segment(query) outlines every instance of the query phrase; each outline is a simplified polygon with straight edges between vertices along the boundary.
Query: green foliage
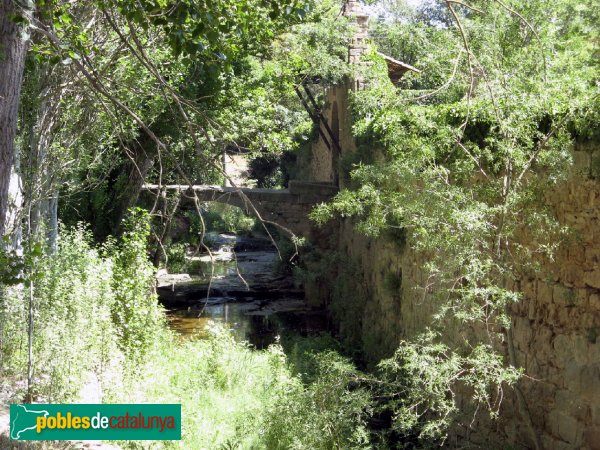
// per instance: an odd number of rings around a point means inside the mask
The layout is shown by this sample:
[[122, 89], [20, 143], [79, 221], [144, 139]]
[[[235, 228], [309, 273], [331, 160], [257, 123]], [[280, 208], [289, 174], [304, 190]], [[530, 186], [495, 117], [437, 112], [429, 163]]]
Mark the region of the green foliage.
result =
[[407, 244], [423, 258], [424, 293], [437, 309], [431, 325], [435, 330], [456, 326], [488, 329], [488, 334], [469, 334], [459, 343], [444, 347], [432, 338], [402, 344], [396, 355], [398, 370], [407, 383], [399, 392], [400, 411], [395, 419], [400, 433], [415, 433], [423, 439], [442, 439], [457, 410], [452, 393], [459, 381], [473, 388], [473, 398], [495, 413], [487, 393], [492, 385], [513, 384], [519, 372], [500, 358], [510, 306], [521, 299], [513, 282], [524, 276], [534, 276], [552, 256], [567, 234], [546, 205], [545, 194], [568, 176], [573, 140], [594, 135], [594, 126], [587, 120], [598, 115], [598, 48], [597, 11], [591, 3], [566, 0], [549, 4], [543, 1], [511, 2], [510, 7], [536, 26], [534, 32], [520, 17], [497, 2], [468, 2], [479, 11], [457, 9], [464, 36], [456, 28], [411, 21], [379, 25], [381, 47], [417, 66], [428, 69], [426, 74], [406, 76], [399, 91], [388, 82], [384, 61], [373, 53], [366, 69], [367, 88], [352, 98], [353, 130], [361, 153], [372, 153], [371, 160], [358, 156], [350, 165], [351, 189], [340, 192], [331, 203], [317, 207], [312, 217], [321, 223], [336, 215], [355, 218], [357, 230], [375, 238], [392, 229], [404, 229]]
[[238, 233], [249, 232], [256, 227], [257, 222], [255, 218], [244, 213], [244, 211], [240, 208], [225, 204], [217, 203], [210, 203], [203, 213], [203, 217], [205, 222], [206, 231], [211, 231], [233, 233]]
[[54, 400], [75, 398], [84, 384], [88, 382], [90, 374], [94, 374], [102, 382], [113, 359], [119, 357], [118, 341], [110, 313], [115, 301], [111, 286], [114, 273], [111, 261], [102, 259], [97, 250], [92, 248], [90, 233], [82, 225], [70, 231], [63, 230], [58, 245], [57, 254], [44, 257], [42, 267], [45, 277], [36, 289], [37, 311], [34, 328], [36, 330], [34, 360], [39, 395]]
[[286, 80], [296, 82], [299, 75], [308, 79], [316, 77], [326, 86], [337, 84], [343, 81], [350, 74], [352, 69], [347, 63], [347, 43], [354, 30], [346, 20], [339, 15], [341, 2], [334, 0], [320, 1], [318, 7], [311, 18], [312, 20], [289, 29], [287, 33], [282, 34], [273, 44], [273, 59], [275, 64], [271, 66], [271, 70], [277, 70], [278, 74], [291, 79]]
[[[316, 346], [321, 350], [301, 357], [309, 359], [310, 376], [305, 383], [289, 364], [281, 346], [276, 344], [263, 351], [253, 350], [245, 344], [236, 342], [228, 331], [213, 324], [206, 339], [185, 342], [165, 341], [149, 357], [143, 370], [143, 395], [151, 402], [182, 403], [183, 414], [186, 418], [183, 425], [183, 441], [186, 448], [250, 448], [291, 449], [370, 448], [366, 423], [371, 403], [368, 390], [353, 386], [359, 373], [349, 362], [334, 352], [324, 350], [324, 345]], [[163, 448], [179, 448], [180, 444], [173, 442], [148, 443]], [[126, 448], [148, 448], [145, 444], [128, 442]]]
[[231, 0], [216, 2], [201, 6], [192, 1], [187, 1], [174, 3], [167, 1], [149, 1], [135, 2], [127, 0], [106, 1], [104, 7], [116, 7], [124, 16], [145, 28], [151, 25], [163, 28], [165, 33], [169, 38], [169, 43], [176, 54], [184, 54], [198, 58], [203, 57], [213, 62], [233, 60], [243, 51], [259, 50], [264, 42], [272, 38], [275, 31], [280, 28], [302, 19], [310, 9], [310, 3], [298, 1], [268, 2], [252, 0]]
[[23, 274], [25, 267], [23, 259], [15, 249], [5, 249], [3, 245], [0, 249], [0, 283], [6, 285], [13, 285], [21, 283], [24, 281]]
[[416, 436], [422, 445], [434, 445], [443, 443], [446, 433], [458, 411], [456, 403], [457, 386], [466, 387], [472, 391], [472, 398], [477, 405], [483, 405], [493, 413], [497, 414], [502, 397], [504, 388], [514, 385], [520, 376], [520, 371], [513, 368], [506, 368], [501, 357], [486, 345], [476, 346], [467, 356], [462, 356], [445, 345], [438, 342], [438, 336], [430, 332], [421, 336], [413, 342], [402, 341], [392, 358], [381, 360], [378, 366], [379, 374], [384, 383], [383, 392], [388, 400], [381, 406], [393, 412], [393, 429], [406, 439]]
[[[145, 252], [149, 229], [148, 214], [134, 209], [127, 218], [124, 235], [118, 240], [112, 239], [99, 250], [93, 247], [91, 232], [83, 226], [61, 230], [56, 253], [37, 255], [35, 270], [46, 275], [34, 279], [34, 395], [36, 400], [52, 402], [78, 401], [83, 393], [90, 393], [101, 401], [123, 403], [144, 401], [182, 403], [184, 416], [183, 441], [186, 448], [370, 448], [366, 423], [371, 402], [368, 390], [354, 386], [359, 373], [347, 360], [329, 350], [336, 343], [329, 337], [295, 341], [291, 362], [277, 344], [264, 351], [256, 351], [244, 343], [235, 342], [231, 333], [216, 326], [212, 327], [207, 338], [196, 341], [182, 341], [170, 333], [151, 288], [152, 269]], [[18, 380], [27, 368], [27, 311], [22, 289], [12, 287], [0, 304], [0, 370], [7, 379]], [[151, 443], [123, 442], [124, 448], [179, 448], [181, 443], [169, 442]]]
[[182, 243], [177, 243], [166, 246], [166, 267], [170, 273], [186, 273], [188, 266], [186, 259], [186, 244]]
[[[124, 403], [140, 401], [182, 403], [184, 416], [183, 442], [187, 448], [261, 448], [286, 449], [373, 448], [374, 438], [368, 424], [377, 410], [392, 410], [394, 415], [394, 429], [403, 436], [421, 435], [423, 439], [435, 442], [440, 438], [453, 410], [451, 381], [459, 380], [474, 390], [477, 400], [485, 404], [494, 402], [493, 386], [513, 383], [517, 376], [516, 371], [505, 371], [496, 355], [483, 345], [465, 356], [453, 355], [449, 360], [443, 359], [451, 352], [448, 348], [425, 339], [417, 346], [404, 342], [393, 358], [382, 362], [377, 376], [364, 375], [337, 352], [339, 344], [328, 335], [307, 338], [285, 339], [283, 346], [275, 345], [264, 351], [257, 351], [242, 343], [236, 343], [230, 333], [214, 326], [206, 339], [183, 342], [167, 332], [161, 311], [148, 287], [145, 241], [149, 230], [147, 214], [133, 210], [122, 239], [105, 246], [103, 257], [91, 244], [91, 234], [83, 227], [61, 231], [57, 254], [42, 256], [40, 270], [47, 275], [36, 280], [35, 381], [37, 399], [57, 402], [77, 399], [83, 387], [96, 378], [100, 387], [97, 393], [103, 401]], [[9, 304], [4, 303], [0, 318], [2, 326], [2, 372], [13, 376], [26, 367], [26, 352], [22, 344], [25, 333], [26, 311], [19, 295]], [[171, 449], [180, 445], [172, 442], [150, 443], [123, 442], [126, 448], [145, 448], [149, 444]], [[486, 377], [478, 376], [485, 367]]]
[[[189, 179], [210, 183], [221, 181], [220, 168], [214, 157], [225, 148], [239, 145], [257, 151], [265, 146], [277, 154], [296, 146], [293, 138], [310, 134], [311, 125], [294, 94], [291, 83], [295, 81], [297, 64], [292, 68], [286, 66], [286, 52], [279, 47], [282, 31], [293, 37], [308, 27], [295, 27], [305, 20], [314, 22], [324, 10], [332, 10], [334, 3], [319, 4], [314, 9], [311, 1], [287, 1], [231, 0], [199, 5], [194, 2], [107, 0], [76, 5], [58, 0], [47, 0], [37, 5], [39, 18], [53, 39], [45, 35], [33, 42], [34, 52], [27, 73], [26, 99], [34, 120], [42, 91], [55, 94], [60, 107], [52, 111], [54, 123], [62, 123], [51, 133], [49, 159], [56, 174], [52, 187], [61, 189], [61, 211], [63, 219], [71, 225], [81, 220], [92, 223], [96, 238], [103, 241], [108, 234], [117, 232], [123, 213], [137, 198], [139, 186], [135, 181], [138, 173], [149, 182], [180, 183], [183, 171]], [[336, 40], [338, 54], [344, 39], [328, 26], [334, 24], [330, 16], [326, 26], [312, 26], [314, 36], [310, 43], [301, 39], [307, 57], [317, 55], [327, 60], [332, 38]], [[50, 84], [61, 89], [44, 91], [45, 85], [34, 84], [36, 69], [42, 66], [52, 75]], [[149, 130], [164, 146], [147, 137]], [[62, 82], [67, 76], [74, 79], [68, 85]], [[324, 31], [328, 29], [327, 40], [322, 39]]]
[[[335, 212], [359, 217], [358, 229], [370, 235], [377, 235], [392, 224], [406, 228], [411, 245], [425, 253], [436, 252], [427, 271], [445, 287], [452, 286], [456, 280], [462, 287], [452, 289], [452, 299], [481, 300], [501, 317], [507, 303], [514, 301], [515, 295], [495, 285], [526, 270], [531, 259], [497, 258], [503, 251], [498, 242], [509, 242], [511, 252], [524, 256], [536, 253], [550, 254], [560, 238], [560, 230], [539, 201], [539, 193], [561, 180], [570, 161], [568, 121], [589, 111], [589, 102], [578, 95], [590, 73], [570, 73], [579, 80], [569, 91], [563, 87], [564, 73], [556, 72], [557, 83], [549, 88], [543, 83], [531, 86], [532, 70], [542, 71], [542, 64], [537, 57], [524, 52], [514, 41], [492, 44], [493, 39], [499, 39], [497, 34], [481, 34], [488, 47], [478, 42], [473, 44], [486, 49], [486, 60], [499, 78], [509, 64], [517, 67], [538, 61], [502, 87], [492, 99], [482, 92], [473, 99], [433, 106], [405, 105], [406, 93], [396, 94], [381, 76], [383, 69], [378, 63], [371, 67], [373, 82], [366, 91], [358, 94], [354, 102], [355, 131], [359, 141], [379, 144], [384, 154], [384, 162], [356, 166], [351, 175], [358, 189], [340, 193], [334, 202], [316, 209], [314, 218], [323, 220]], [[491, 48], [510, 50], [512, 57], [504, 60], [501, 67], [489, 56]], [[470, 23], [476, 33], [483, 33], [482, 24], [490, 18], [485, 16]], [[515, 20], [503, 18], [506, 33], [510, 34]], [[496, 19], [499, 6], [494, 5], [485, 10]], [[525, 225], [530, 231], [524, 240], [522, 230]], [[482, 320], [480, 315], [470, 317]]]
[[[143, 366], [145, 370], [139, 372], [143, 375], [143, 395], [153, 402], [182, 403], [183, 414], [186, 418], [183, 425], [183, 440], [186, 448], [250, 448], [260, 442], [264, 412], [274, 397], [274, 387], [289, 381], [289, 375], [282, 360], [282, 355], [276, 348], [262, 352], [255, 352], [246, 345], [234, 341], [231, 333], [215, 325], [209, 329], [209, 334], [206, 339], [191, 341], [165, 340], [148, 358]], [[160, 442], [160, 448], [179, 448], [180, 444], [175, 442]], [[126, 447], [140, 448], [141, 444], [127, 443]]]
[[249, 178], [257, 181], [256, 186], [259, 188], [280, 188], [287, 187], [290, 177], [289, 170], [294, 168], [292, 167], [296, 160], [294, 153], [287, 151], [280, 155], [269, 153], [257, 156], [252, 159], [249, 164]]
[[[97, 250], [92, 249], [90, 232], [81, 226], [70, 231], [63, 230], [59, 239], [57, 253], [53, 255], [43, 255], [34, 268], [45, 275], [34, 283], [35, 298], [34, 349], [34, 374], [36, 395], [49, 401], [59, 401], [75, 398], [82, 386], [89, 381], [88, 377], [93, 373], [102, 383], [112, 360], [119, 358], [120, 352], [117, 344], [110, 312], [115, 299], [111, 290], [112, 266], [111, 261], [102, 259]], [[26, 334], [27, 328], [25, 292], [16, 287], [6, 292], [0, 315], [3, 336], [2, 357], [2, 372], [12, 374], [24, 371], [27, 361]]]
[[[61, 230], [56, 254], [41, 256], [37, 268], [46, 275], [35, 280], [34, 392], [36, 400], [54, 402], [79, 401], [81, 393], [90, 392], [102, 401], [116, 403], [155, 402], [182, 403], [184, 416], [183, 441], [186, 448], [298, 448], [325, 449], [334, 446], [345, 448], [370, 448], [366, 422], [370, 406], [369, 392], [352, 385], [358, 373], [348, 361], [333, 352], [326, 352], [334, 343], [331, 338], [321, 337], [316, 346], [304, 340], [295, 345], [293, 362], [288, 362], [280, 346], [276, 345], [264, 351], [256, 351], [244, 343], [235, 342], [231, 333], [214, 325], [207, 338], [196, 341], [182, 341], [167, 331], [165, 319], [148, 284], [151, 272], [146, 255], [145, 243], [149, 230], [147, 214], [135, 209], [127, 221], [123, 237], [104, 246], [101, 252], [93, 247], [91, 233], [83, 226]], [[17, 380], [27, 369], [26, 335], [27, 312], [22, 293], [11, 287], [11, 292], [2, 298], [0, 313], [1, 372], [6, 379]], [[180, 448], [180, 442], [149, 443], [123, 442], [124, 448]]]
[[[139, 2], [128, 0], [99, 0], [90, 6], [102, 12], [118, 13], [119, 18], [131, 28], [136, 27], [162, 35], [172, 54], [199, 61], [202, 74], [218, 77], [219, 72], [231, 70], [233, 62], [242, 54], [260, 52], [280, 29], [302, 21], [311, 10], [311, 2], [291, 0], [287, 1], [229, 0], [200, 5], [190, 0], [181, 2], [145, 0]], [[40, 16], [57, 32], [58, 36], [66, 41], [61, 47], [64, 64], [69, 64], [72, 59], [79, 59], [92, 53], [93, 34], [88, 27], [82, 27], [78, 21], [79, 15], [84, 8], [57, 0], [42, 0], [38, 6]]]
[[[276, 37], [262, 55], [252, 55], [239, 61], [234, 78], [230, 79], [218, 99], [218, 108], [214, 112], [214, 120], [221, 125], [219, 132], [210, 132], [222, 148], [230, 147], [251, 150], [250, 157], [258, 160], [256, 165], [260, 165], [261, 160], [274, 160], [281, 166], [287, 166], [286, 155], [296, 151], [313, 138], [314, 125], [298, 99], [294, 88], [300, 81], [318, 78], [321, 84], [311, 87], [319, 102], [323, 101], [323, 88], [342, 81], [351, 72], [347, 60], [347, 43], [351, 30], [348, 22], [338, 17], [340, 2], [336, 0], [327, 0], [316, 5], [314, 10], [303, 23], [291, 26]], [[274, 179], [266, 180], [266, 184], [285, 184], [286, 167], [282, 167], [282, 176], [275, 175]]]
[[[418, 68], [422, 73], [416, 74], [410, 71], [404, 75], [398, 86], [405, 97], [415, 97], [425, 95], [442, 85], [452, 76], [455, 64], [464, 69], [467, 60], [461, 47], [462, 43], [452, 30], [444, 27], [431, 26], [427, 23], [398, 21], [391, 24], [376, 24], [371, 31], [378, 51]], [[461, 70], [451, 86], [431, 98], [421, 100], [425, 103], [447, 103], [460, 100], [464, 94], [468, 79]]]
[[[147, 214], [133, 210], [121, 241], [113, 240], [100, 251], [93, 246], [91, 233], [82, 225], [72, 229], [61, 229], [56, 253], [50, 254], [41, 253], [28, 261], [28, 277], [33, 284], [34, 335], [33, 339], [34, 395], [40, 399], [59, 402], [78, 398], [83, 387], [96, 380], [100, 390], [97, 395], [110, 395], [123, 389], [145, 355], [163, 338], [165, 319], [153, 290], [153, 269], [146, 256], [146, 241], [149, 229]], [[27, 305], [28, 289], [18, 286], [3, 289], [0, 309], [2, 372], [13, 377], [25, 372], [27, 364]]]
[[141, 359], [160, 333], [163, 327], [164, 317], [162, 310], [158, 305], [157, 295], [152, 293], [154, 281], [154, 268], [150, 262], [146, 253], [146, 248], [150, 230], [149, 214], [143, 209], [132, 209], [125, 223], [125, 231], [118, 242], [109, 242], [106, 247], [106, 251], [113, 261], [113, 272], [111, 285], [116, 299], [112, 305], [112, 315], [121, 347], [126, 356], [135, 359]]
[[307, 387], [303, 387], [299, 379], [292, 379], [290, 383], [279, 387], [276, 392], [277, 397], [267, 417], [267, 429], [265, 435], [265, 448], [276, 449], [326, 449], [330, 448], [363, 449], [372, 448], [366, 421], [371, 409], [371, 398], [368, 390], [354, 386], [358, 373], [351, 363], [334, 352], [322, 352], [309, 357], [316, 368], [316, 377]]
[[328, 353], [332, 354], [336, 352], [341, 353], [340, 343], [328, 333], [323, 332], [317, 335], [305, 337], [292, 333], [283, 334], [281, 338], [281, 345], [286, 355], [286, 359], [290, 369], [295, 376], [299, 376], [303, 382], [309, 384], [315, 380], [319, 375], [319, 359], [317, 355]]

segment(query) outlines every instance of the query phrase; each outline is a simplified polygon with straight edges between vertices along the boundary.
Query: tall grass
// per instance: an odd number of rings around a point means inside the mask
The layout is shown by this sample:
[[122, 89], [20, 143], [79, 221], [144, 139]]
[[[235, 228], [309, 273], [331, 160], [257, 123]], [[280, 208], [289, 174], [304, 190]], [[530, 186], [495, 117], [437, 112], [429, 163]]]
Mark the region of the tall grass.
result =
[[[91, 235], [83, 226], [61, 231], [57, 253], [41, 257], [36, 263], [36, 272], [44, 274], [34, 282], [34, 393], [36, 401], [59, 403], [86, 401], [112, 403], [182, 403], [184, 439], [180, 442], [121, 442], [123, 448], [248, 449], [289, 449], [370, 448], [366, 422], [370, 406], [369, 393], [360, 387], [349, 388], [357, 377], [354, 366], [334, 352], [306, 352], [306, 345], [289, 352], [293, 359], [291, 363], [279, 343], [259, 352], [245, 343], [236, 342], [229, 331], [213, 326], [205, 340], [182, 341], [169, 330], [153, 289], [153, 271], [146, 256], [145, 244], [148, 233], [145, 218], [137, 212], [123, 237], [99, 248], [93, 245]], [[0, 373], [5, 386], [10, 383], [14, 402], [22, 401], [24, 392], [15, 386], [24, 386], [27, 370], [27, 290], [17, 288], [6, 289], [0, 303]], [[31, 448], [43, 448], [33, 443]]]
[[140, 400], [161, 403], [181, 403], [183, 415], [183, 442], [135, 442], [121, 443], [127, 448], [244, 449], [325, 449], [336, 448], [353, 449], [370, 448], [366, 422], [370, 401], [368, 392], [362, 389], [348, 389], [356, 373], [352, 365], [337, 354], [324, 352], [305, 356], [313, 359], [309, 383], [303, 382], [302, 375], [296, 371], [279, 344], [273, 345], [266, 350], [258, 351], [243, 343], [236, 342], [229, 331], [213, 324], [207, 339], [183, 342], [176, 340], [164, 341], [150, 357], [145, 366], [145, 375], [140, 380], [140, 390], [125, 400]]

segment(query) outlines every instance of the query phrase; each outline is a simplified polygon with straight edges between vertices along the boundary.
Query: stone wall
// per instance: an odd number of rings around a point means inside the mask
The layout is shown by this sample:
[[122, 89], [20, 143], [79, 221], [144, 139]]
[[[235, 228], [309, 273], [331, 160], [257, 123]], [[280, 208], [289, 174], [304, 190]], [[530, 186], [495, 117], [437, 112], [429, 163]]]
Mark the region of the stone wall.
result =
[[[328, 90], [325, 100], [325, 107], [323, 113], [334, 134], [338, 136], [339, 142], [342, 152], [340, 155], [336, 155], [334, 150], [330, 150], [320, 137], [313, 145], [311, 153], [310, 167], [308, 173], [308, 178], [312, 181], [334, 183], [342, 187], [345, 185], [343, 165], [343, 158], [355, 152], [356, 146], [351, 131], [351, 121], [348, 112], [350, 110], [349, 103], [349, 93], [351, 85], [350, 81], [347, 85], [335, 87]], [[337, 122], [333, 116], [334, 104], [337, 105]]]
[[[560, 249], [553, 264], [542, 271], [543, 275], [520, 280], [516, 288], [524, 294], [524, 299], [513, 307], [512, 314], [515, 350], [518, 365], [524, 367], [527, 375], [519, 384], [526, 400], [535, 431], [544, 449], [600, 449], [600, 183], [597, 178], [600, 158], [600, 146], [577, 146], [574, 152], [575, 164], [569, 180], [546, 194], [546, 201], [560, 222], [572, 230], [572, 239]], [[391, 354], [401, 340], [419, 334], [429, 323], [435, 307], [423, 294], [424, 281], [419, 257], [403, 241], [402, 236], [369, 239], [355, 232], [350, 220], [342, 220], [335, 237], [341, 265], [329, 292], [320, 282], [307, 287], [307, 297], [313, 302], [327, 304], [344, 337], [361, 346], [368, 360], [375, 361]], [[476, 446], [484, 445], [494, 448], [534, 448], [533, 440], [512, 392], [506, 392], [499, 420], [493, 422], [483, 417], [457, 428], [447, 446], [458, 446], [467, 441]], [[321, 142], [313, 147], [312, 171], [315, 178], [330, 181], [334, 163]], [[347, 116], [340, 115], [340, 139], [342, 143], [342, 155], [355, 151]], [[329, 92], [328, 102], [337, 101], [340, 112], [347, 109], [347, 88]], [[446, 339], [457, 339], [466, 331], [448, 323]], [[461, 401], [466, 411], [469, 405]]]
[[[561, 224], [568, 226], [573, 231], [573, 240], [559, 250], [556, 260], [544, 278], [521, 280], [519, 288], [524, 294], [525, 299], [513, 308], [513, 324], [518, 364], [524, 366], [528, 375], [538, 381], [526, 380], [522, 383], [526, 397], [531, 399], [531, 409], [535, 427], [540, 433], [544, 447], [553, 449], [600, 448], [600, 182], [590, 179], [592, 155], [600, 155], [600, 147], [578, 148], [575, 152], [575, 165], [571, 180], [546, 195], [547, 203], [551, 206]], [[516, 426], [512, 434], [520, 434]]]
[[[546, 268], [538, 278], [522, 279], [516, 287], [524, 294], [524, 299], [514, 306], [512, 313], [517, 364], [524, 367], [527, 375], [520, 383], [531, 414], [534, 427], [545, 449], [600, 449], [600, 182], [588, 179], [586, 167], [578, 166], [569, 181], [545, 196], [560, 222], [572, 230], [573, 238], [559, 250], [554, 265]], [[354, 280], [365, 301], [358, 325], [363, 347], [368, 357], [375, 360], [390, 354], [401, 339], [410, 337], [424, 330], [436, 308], [423, 295], [424, 280], [419, 259], [406, 245], [390, 238], [371, 240], [357, 234], [347, 221], [340, 227], [339, 250], [362, 269]], [[493, 423], [484, 421], [475, 433], [467, 427], [457, 431], [458, 436], [468, 437], [472, 443], [501, 445], [509, 444], [519, 448], [533, 448], [530, 434], [517, 410], [514, 397], [510, 392], [504, 401], [500, 421]], [[400, 292], [391, 292], [389, 279], [401, 279]], [[459, 336], [461, 329], [446, 329], [448, 339]], [[591, 157], [589, 150], [584, 154], [576, 155], [577, 162]]]

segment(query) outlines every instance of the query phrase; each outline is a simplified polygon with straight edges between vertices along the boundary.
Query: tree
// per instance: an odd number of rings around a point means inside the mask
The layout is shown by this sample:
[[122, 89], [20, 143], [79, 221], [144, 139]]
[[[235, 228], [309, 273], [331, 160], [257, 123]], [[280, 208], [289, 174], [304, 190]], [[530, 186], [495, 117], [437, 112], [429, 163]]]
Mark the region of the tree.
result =
[[[165, 168], [164, 174], [178, 173], [175, 182], [196, 180], [197, 175], [212, 177], [220, 168], [214, 156], [222, 150], [215, 145], [214, 136], [222, 133], [211, 117], [216, 97], [226, 97], [229, 81], [239, 76], [240, 61], [250, 54], [261, 54], [280, 30], [303, 19], [312, 3], [301, 1], [267, 2], [255, 0], [226, 0], [201, 6], [194, 2], [168, 2], [111, 0], [76, 4], [59, 0], [45, 0], [38, 3], [37, 11], [17, 10], [11, 1], [3, 1], [3, 26], [11, 28], [3, 36], [11, 53], [3, 69], [15, 75], [22, 72], [26, 49], [16, 37], [21, 29], [17, 23], [28, 23], [35, 34], [35, 49], [28, 68], [29, 80], [39, 79], [38, 73], [49, 71], [58, 74], [47, 89], [68, 94], [59, 96], [51, 113], [54, 130], [39, 128], [48, 117], [42, 110], [49, 105], [39, 103], [44, 87], [33, 82], [28, 85], [30, 103], [24, 108], [22, 157], [28, 162], [26, 187], [35, 225], [41, 209], [55, 211], [58, 188], [68, 186], [65, 199], [104, 184], [106, 196], [98, 203], [98, 194], [91, 195], [88, 205], [107, 207], [104, 211], [93, 207], [94, 215], [80, 218], [108, 218], [96, 236], [104, 237], [118, 228], [125, 210], [135, 203], [143, 182], [156, 160]], [[2, 150], [3, 191], [7, 191], [11, 167], [15, 152], [14, 142], [21, 75], [2, 85], [13, 90], [5, 98], [3, 120], [11, 121]], [[3, 205], [0, 212], [5, 218], [9, 196], [6, 192], [0, 196]], [[100, 150], [91, 145], [98, 137], [102, 143]], [[50, 167], [43, 165], [44, 160], [60, 161]], [[12, 32], [16, 42], [8, 42]], [[51, 209], [44, 204], [51, 198]]]
[[0, 236], [4, 236], [7, 231], [7, 224], [10, 199], [9, 187], [15, 159], [15, 137], [17, 129], [18, 112], [24, 65], [26, 56], [28, 35], [25, 27], [18, 22], [19, 10], [14, 0], [1, 0], [0, 5], [0, 78], [2, 82], [0, 86]]

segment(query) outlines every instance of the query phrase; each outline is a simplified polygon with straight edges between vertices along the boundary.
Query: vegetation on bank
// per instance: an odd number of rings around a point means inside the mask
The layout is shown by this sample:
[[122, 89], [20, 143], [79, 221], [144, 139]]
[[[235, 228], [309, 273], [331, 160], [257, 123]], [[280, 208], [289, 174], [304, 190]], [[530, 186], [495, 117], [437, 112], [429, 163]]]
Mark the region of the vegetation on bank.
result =
[[[365, 388], [348, 389], [357, 372], [351, 364], [336, 353], [296, 355], [296, 365], [311, 369], [308, 373], [299, 373], [278, 344], [264, 351], [257, 351], [244, 343], [235, 342], [229, 332], [215, 325], [206, 339], [183, 341], [167, 328], [164, 312], [153, 293], [154, 271], [147, 258], [148, 216], [137, 210], [129, 220], [122, 237], [99, 247], [93, 244], [90, 231], [83, 226], [60, 230], [57, 253], [40, 255], [36, 267], [39, 277], [33, 281], [35, 317], [31, 360], [28, 353], [27, 291], [20, 288], [8, 288], [0, 313], [0, 350], [2, 379], [23, 389], [14, 393], [10, 401], [22, 401], [28, 394], [31, 401], [56, 403], [85, 400], [111, 403], [148, 402], [182, 403], [184, 420], [183, 443], [186, 448], [202, 449], [231, 448], [364, 448], [369, 440], [366, 424], [369, 395]], [[28, 362], [33, 363], [31, 385], [27, 393], [26, 376]], [[146, 448], [150, 443], [121, 443], [126, 448]], [[180, 448], [178, 441], [160, 444], [165, 448]], [[311, 376], [311, 382], [304, 384], [301, 376]]]
[[[184, 417], [183, 442], [186, 448], [354, 449], [391, 448], [399, 442], [411, 442], [420, 432], [422, 440], [437, 442], [444, 437], [445, 422], [423, 421], [423, 414], [432, 408], [444, 408], [449, 414], [454, 408], [453, 400], [440, 400], [448, 376], [454, 376], [468, 360], [454, 359], [445, 363], [442, 373], [434, 363], [441, 362], [447, 349], [442, 346], [416, 353], [400, 350], [371, 373], [360, 372], [351, 361], [339, 353], [339, 347], [331, 337], [289, 338], [261, 352], [235, 340], [229, 332], [215, 325], [205, 339], [183, 341], [168, 329], [163, 311], [152, 291], [154, 270], [147, 259], [148, 215], [139, 210], [133, 210], [122, 237], [99, 247], [93, 244], [90, 231], [83, 226], [60, 231], [57, 253], [40, 255], [35, 267], [39, 275], [32, 283], [35, 311], [32, 354], [28, 353], [27, 309], [29, 292], [17, 287], [4, 292], [6, 300], [0, 310], [2, 378], [22, 390], [13, 393], [12, 401], [20, 401], [27, 396], [33, 401], [58, 403], [85, 400], [112, 403], [166, 402], [182, 404]], [[478, 378], [470, 385], [484, 399], [488, 385]], [[498, 376], [499, 362], [488, 357], [490, 376]], [[145, 448], [151, 444], [123, 442], [124, 448]], [[179, 442], [157, 443], [165, 448], [179, 448]], [[28, 389], [26, 376], [30, 362], [32, 375]]]
[[[351, 449], [388, 448], [392, 431], [388, 426], [375, 430], [371, 422], [382, 410], [404, 415], [407, 429], [414, 427], [418, 415], [398, 397], [404, 362], [414, 362], [411, 355], [399, 355], [382, 364], [378, 376], [362, 373], [337, 351], [337, 345], [331, 337], [289, 338], [260, 352], [245, 343], [236, 342], [228, 331], [215, 325], [204, 339], [183, 341], [167, 328], [164, 312], [152, 291], [154, 270], [147, 259], [146, 245], [149, 234], [148, 215], [136, 209], [128, 220], [122, 237], [99, 247], [93, 244], [90, 231], [83, 226], [60, 230], [57, 253], [39, 255], [36, 267], [39, 275], [32, 283], [35, 312], [31, 360], [27, 346], [27, 291], [20, 288], [5, 288], [6, 300], [0, 310], [2, 379], [22, 388], [13, 394], [11, 401], [20, 401], [27, 395], [31, 401], [58, 403], [84, 400], [111, 403], [181, 403], [183, 408], [183, 445], [187, 448]], [[122, 442], [123, 448], [181, 448], [178, 442], [144, 443]], [[27, 392], [26, 376], [29, 361], [32, 365], [31, 384]]]
[[[24, 83], [13, 87], [13, 113], [20, 99], [19, 122], [0, 127], [4, 139], [1, 154], [0, 228], [2, 232], [0, 311], [0, 372], [19, 400], [72, 401], [87, 387], [102, 401], [182, 401], [186, 418], [184, 441], [189, 448], [365, 448], [439, 445], [460, 415], [455, 398], [457, 387], [466, 388], [474, 401], [496, 416], [506, 387], [515, 386], [521, 372], [511, 354], [510, 306], [520, 298], [513, 282], [540, 269], [566, 235], [544, 203], [542, 194], [567, 176], [572, 142], [598, 139], [598, 11], [592, 0], [520, 1], [423, 2], [421, 7], [388, 12], [373, 28], [381, 50], [423, 69], [422, 75], [406, 74], [398, 90], [390, 84], [382, 60], [373, 53], [364, 67], [367, 89], [352, 96], [353, 131], [359, 145], [356, 153], [344, 157], [346, 189], [329, 204], [318, 207], [313, 216], [322, 223], [336, 215], [355, 218], [358, 230], [370, 236], [393, 236], [427, 257], [425, 293], [438, 302], [440, 312], [423, 335], [401, 342], [394, 355], [364, 374], [336, 352], [278, 346], [258, 352], [217, 330], [206, 340], [181, 343], [169, 332], [153, 291], [153, 268], [145, 252], [151, 240], [157, 264], [180, 199], [153, 197], [148, 205], [154, 226], [138, 210], [129, 221], [121, 220], [140, 195], [142, 183], [216, 183], [224, 180], [220, 165], [222, 153], [233, 148], [255, 155], [252, 169], [263, 186], [283, 185], [289, 175], [291, 151], [300, 161], [316, 134], [292, 88], [301, 80], [320, 76], [323, 87], [341, 81], [353, 71], [345, 62], [351, 26], [339, 16], [341, 2], [231, 0], [207, 3], [204, 8], [189, 0], [164, 13], [165, 1], [112, 0], [84, 2], [48, 1], [28, 2], [0, 2], [0, 19], [14, 28], [12, 38], [0, 44], [22, 48]], [[314, 253], [319, 272], [303, 275], [325, 282], [339, 276], [331, 309], [359, 328], [363, 287], [356, 287], [358, 269], [349, 263], [332, 273], [347, 257]], [[195, 202], [194, 246], [211, 226], [239, 231], [255, 225], [226, 209], [199, 221], [201, 205]], [[484, 339], [466, 339], [455, 347], [444, 343], [444, 321], [487, 330]], [[11, 171], [21, 178], [22, 192], [7, 192]], [[386, 290], [401, 290], [402, 279], [387, 277]], [[26, 61], [21, 38], [32, 39]], [[509, 358], [497, 350], [506, 341]], [[365, 343], [354, 338], [353, 351]], [[67, 226], [58, 232], [59, 217]], [[77, 222], [88, 221], [91, 231]]]

